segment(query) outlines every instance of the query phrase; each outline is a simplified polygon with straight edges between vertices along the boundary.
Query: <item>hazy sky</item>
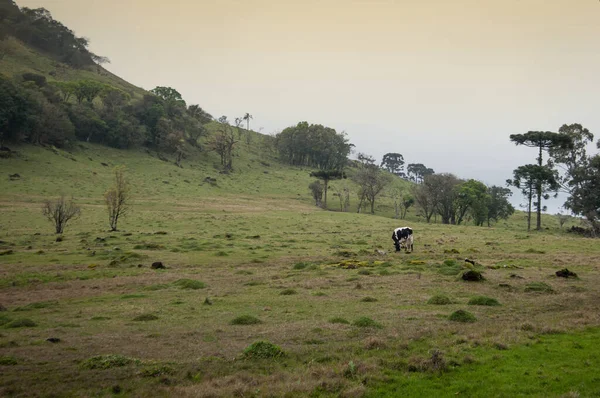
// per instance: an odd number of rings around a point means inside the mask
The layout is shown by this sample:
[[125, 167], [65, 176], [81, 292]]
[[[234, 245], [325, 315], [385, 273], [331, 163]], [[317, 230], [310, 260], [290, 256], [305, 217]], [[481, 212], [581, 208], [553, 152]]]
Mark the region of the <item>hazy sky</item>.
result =
[[[19, 6], [44, 7], [78, 35], [90, 38], [92, 52], [111, 58], [110, 70], [140, 87], [171, 86], [180, 91], [188, 103], [197, 103], [216, 117], [226, 114], [230, 120], [249, 111], [254, 117], [251, 127], [264, 133], [276, 132], [304, 120], [345, 131], [358, 150], [380, 158], [386, 152], [401, 152], [408, 163], [422, 163], [438, 172], [451, 172], [463, 178], [475, 178], [490, 184], [503, 184], [517, 165], [535, 162], [535, 150], [511, 145], [508, 135], [533, 130], [557, 130], [562, 124], [580, 122], [600, 137], [600, 2], [596, 0], [254, 0], [16, 0]], [[563, 201], [549, 204], [553, 212]], [[522, 202], [519, 194], [513, 202]]]

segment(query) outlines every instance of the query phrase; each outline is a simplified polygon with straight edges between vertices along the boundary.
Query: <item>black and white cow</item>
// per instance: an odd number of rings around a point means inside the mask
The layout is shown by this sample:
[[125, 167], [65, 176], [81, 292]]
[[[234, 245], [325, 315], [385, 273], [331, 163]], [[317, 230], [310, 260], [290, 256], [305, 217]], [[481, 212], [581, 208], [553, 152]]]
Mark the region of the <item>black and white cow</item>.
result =
[[396, 252], [400, 251], [403, 245], [406, 253], [410, 250], [411, 253], [413, 250], [413, 230], [408, 227], [402, 227], [400, 228], [396, 228], [393, 233], [392, 236], [396, 250]]

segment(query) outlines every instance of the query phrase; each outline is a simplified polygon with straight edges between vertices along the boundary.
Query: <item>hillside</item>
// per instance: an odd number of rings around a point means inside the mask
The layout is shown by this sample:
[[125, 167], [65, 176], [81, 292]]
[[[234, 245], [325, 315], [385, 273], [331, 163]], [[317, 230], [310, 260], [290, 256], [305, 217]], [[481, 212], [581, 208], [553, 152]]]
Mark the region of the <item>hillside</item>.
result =
[[116, 87], [131, 95], [132, 98], [140, 99], [148, 92], [122, 79], [99, 65], [89, 66], [81, 68], [74, 68], [64, 63], [57, 61], [51, 57], [43, 54], [39, 51], [27, 46], [20, 41], [12, 37], [8, 37], [0, 42], [1, 50], [4, 55], [0, 65], [0, 73], [10, 77], [15, 77], [20, 76], [25, 73], [33, 73], [43, 75], [50, 81], [64, 81], [93, 80], [105, 84]]
[[[389, 192], [385, 190], [375, 207], [375, 214], [356, 214], [358, 186], [349, 178], [330, 182], [328, 212], [316, 206], [309, 190], [311, 168], [282, 164], [269, 136], [239, 129], [230, 170], [225, 170], [218, 154], [208, 148], [223, 125], [213, 121], [202, 125], [207, 134], [190, 142], [176, 135], [174, 149], [153, 143], [120, 149], [79, 139], [61, 148], [46, 144], [10, 143], [10, 156], [0, 157], [0, 396], [173, 396], [190, 397], [241, 396], [363, 397], [392, 396], [589, 396], [598, 395], [597, 377], [600, 306], [598, 299], [600, 247], [594, 241], [560, 231], [555, 217], [544, 217], [545, 231], [527, 233], [523, 212], [490, 227], [425, 223], [412, 206], [405, 220], [396, 220]], [[0, 72], [16, 79], [26, 71], [65, 81], [91, 80], [117, 87], [142, 101], [146, 93], [102, 69], [72, 69], [10, 38], [11, 49]], [[103, 194], [112, 186], [117, 166], [124, 166], [131, 194], [130, 211], [119, 222], [117, 231], [110, 231]], [[82, 209], [59, 236], [42, 213], [42, 204], [63, 194]], [[415, 231], [415, 252], [394, 252], [390, 233], [399, 225], [410, 225]], [[340, 212], [335, 192], [345, 187], [351, 192], [349, 212]], [[167, 104], [177, 117], [162, 120], [167, 127], [188, 117], [177, 111], [181, 98]], [[72, 101], [63, 107], [95, 111], [96, 103], [76, 104]], [[393, 184], [406, 193], [413, 184], [395, 177]], [[555, 272], [567, 268], [578, 275], [565, 279]], [[483, 277], [467, 280], [476, 271]], [[348, 166], [349, 177], [358, 170]]]

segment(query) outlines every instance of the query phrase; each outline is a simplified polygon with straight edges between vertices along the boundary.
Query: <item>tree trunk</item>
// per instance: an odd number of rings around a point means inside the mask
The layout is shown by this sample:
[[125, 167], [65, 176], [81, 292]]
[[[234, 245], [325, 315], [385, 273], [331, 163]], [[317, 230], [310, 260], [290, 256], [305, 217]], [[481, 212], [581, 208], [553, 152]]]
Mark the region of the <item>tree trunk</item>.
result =
[[327, 209], [327, 197], [328, 185], [329, 179], [324, 179], [324, 196], [323, 205], [323, 209]]
[[538, 200], [537, 205], [537, 223], [536, 228], [539, 232], [541, 229], [541, 210], [542, 206], [541, 203], [542, 197], [542, 193], [541, 184], [538, 184], [537, 191], [537, 196]]
[[533, 193], [531, 187], [529, 192], [528, 199], [528, 203], [527, 222], [527, 230], [529, 233], [531, 226], [531, 205]]
[[374, 200], [375, 199], [371, 200], [371, 214], [375, 214], [374, 211]]

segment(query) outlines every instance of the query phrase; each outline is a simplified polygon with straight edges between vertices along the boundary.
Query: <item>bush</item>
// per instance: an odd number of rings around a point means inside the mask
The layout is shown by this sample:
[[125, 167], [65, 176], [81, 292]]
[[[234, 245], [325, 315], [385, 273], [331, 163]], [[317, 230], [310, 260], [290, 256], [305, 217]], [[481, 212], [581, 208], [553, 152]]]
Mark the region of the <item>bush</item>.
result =
[[353, 324], [358, 327], [365, 327], [382, 328], [383, 326], [372, 319], [367, 317], [362, 317], [355, 320]]
[[444, 295], [439, 294], [431, 297], [427, 302], [427, 304], [440, 305], [447, 305], [452, 303], [451, 299], [448, 297]]
[[483, 275], [479, 272], [474, 270], [468, 270], [464, 272], [463, 272], [461, 276], [461, 279], [467, 281], [483, 281], [484, 279]]
[[62, 234], [68, 222], [72, 219], [77, 218], [80, 214], [80, 208], [74, 204], [73, 199], [68, 202], [63, 194], [58, 199], [54, 201], [46, 200], [43, 205], [42, 212], [45, 217], [54, 224], [56, 234]]
[[458, 322], [469, 323], [475, 322], [477, 320], [475, 316], [467, 311], [463, 310], [458, 310], [453, 313], [449, 316], [449, 320]]
[[249, 359], [268, 358], [276, 358], [286, 356], [283, 350], [279, 347], [269, 342], [265, 341], [259, 341], [252, 344], [245, 349], [243, 353], [244, 357]]
[[172, 283], [176, 286], [182, 289], [189, 289], [196, 290], [205, 288], [207, 286], [202, 282], [197, 280], [185, 279], [180, 279]]
[[477, 296], [472, 298], [468, 301], [469, 306], [470, 305], [492, 306], [498, 306], [501, 304], [494, 298], [492, 298], [484, 296]]
[[259, 319], [253, 316], [249, 315], [243, 315], [235, 318], [229, 323], [232, 325], [248, 325], [259, 324], [263, 322]]
[[126, 356], [111, 354], [113, 355], [101, 355], [92, 357], [82, 362], [81, 365], [83, 368], [90, 369], [108, 369], [116, 367], [120, 367], [128, 365], [132, 363], [137, 364], [141, 363], [141, 361], [137, 359], [125, 357]]

